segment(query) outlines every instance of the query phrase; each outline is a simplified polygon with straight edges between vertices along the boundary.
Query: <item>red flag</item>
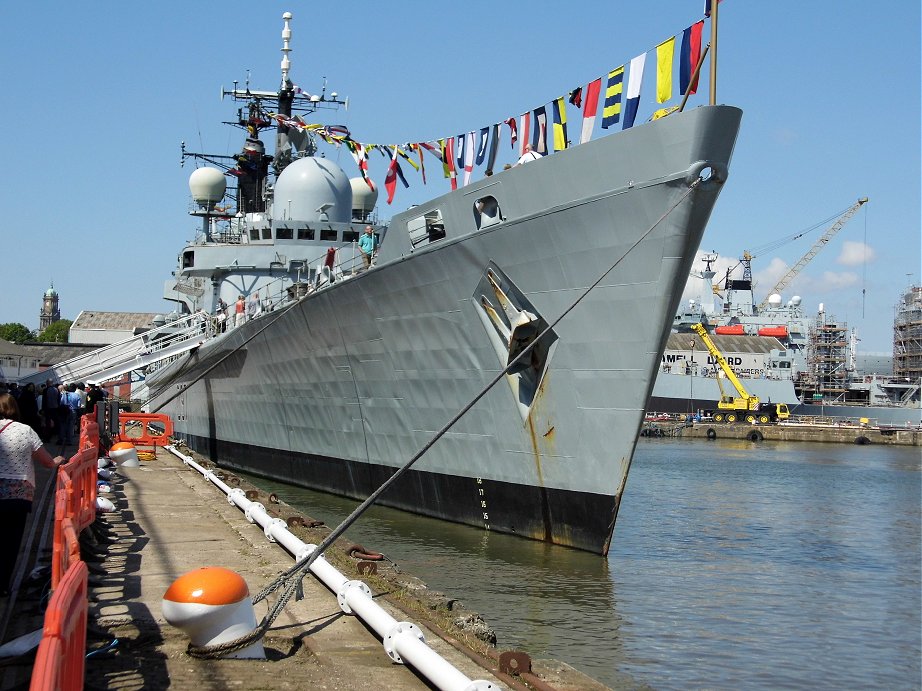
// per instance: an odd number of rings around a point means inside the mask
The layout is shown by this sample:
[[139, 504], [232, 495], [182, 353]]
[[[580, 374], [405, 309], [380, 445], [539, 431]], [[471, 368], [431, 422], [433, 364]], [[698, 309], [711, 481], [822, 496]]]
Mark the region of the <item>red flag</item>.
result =
[[601, 78], [599, 78], [588, 84], [587, 88], [583, 118], [583, 123], [580, 141], [581, 144], [587, 142], [591, 137], [597, 112], [601, 85]]
[[570, 103], [580, 109], [582, 102], [582, 87], [577, 87], [570, 92], [568, 99]]
[[513, 147], [517, 139], [517, 130], [515, 117], [511, 117], [504, 122], [510, 127], [511, 144]]
[[520, 129], [522, 133], [519, 150], [520, 156], [525, 154], [525, 145], [530, 143], [530, 112], [527, 111], [520, 116]]
[[385, 187], [388, 193], [387, 200], [387, 204], [391, 204], [395, 195], [397, 174], [397, 148], [395, 145], [393, 156], [389, 165], [385, 181]]

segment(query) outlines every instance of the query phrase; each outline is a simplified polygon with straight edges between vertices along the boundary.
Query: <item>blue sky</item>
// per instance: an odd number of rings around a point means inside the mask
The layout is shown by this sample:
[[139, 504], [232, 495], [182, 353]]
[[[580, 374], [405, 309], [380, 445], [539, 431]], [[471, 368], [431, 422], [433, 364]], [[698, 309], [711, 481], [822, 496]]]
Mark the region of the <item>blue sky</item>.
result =
[[[0, 320], [37, 328], [42, 294], [53, 280], [64, 317], [74, 319], [81, 309], [167, 312], [161, 291], [183, 244], [199, 225], [187, 215], [189, 167], [179, 168], [181, 140], [197, 152], [236, 153], [241, 132], [219, 124], [234, 117], [235, 104], [219, 99], [219, 90], [250, 74], [255, 88], [275, 88], [279, 78], [281, 12], [293, 11], [292, 78], [307, 91], [318, 90], [322, 76], [351, 106], [331, 119], [349, 126], [358, 141], [385, 143], [426, 140], [479, 128], [543, 104], [629, 60], [698, 20], [704, 14], [701, 0], [660, 0], [648, 2], [531, 3], [354, 2], [346, 6], [267, 2], [163, 2], [155, 3], [53, 3], [38, 10], [24, 2], [1, 4], [6, 171], [0, 190], [2, 243], [9, 288], [0, 310]], [[902, 289], [920, 276], [920, 4], [822, 0], [790, 4], [727, 0], [721, 4], [718, 101], [742, 107], [745, 117], [728, 179], [701, 246], [734, 265], [743, 251], [764, 247], [828, 220], [864, 195], [871, 201], [800, 274], [783, 297], [800, 294], [810, 314], [823, 302], [828, 313], [858, 329], [863, 352], [890, 352], [893, 309]], [[757, 293], [765, 291], [810, 248], [828, 224], [754, 259]], [[432, 166], [427, 187], [404, 165], [412, 188], [398, 190], [393, 209], [378, 203], [383, 218], [448, 187]], [[653, 53], [649, 53], [638, 124], [654, 111]], [[706, 74], [691, 107], [705, 103], [709, 83]], [[349, 177], [357, 173], [350, 156], [337, 158]], [[571, 140], [579, 128], [579, 113], [569, 111]], [[373, 158], [373, 175], [383, 183], [384, 165]]]

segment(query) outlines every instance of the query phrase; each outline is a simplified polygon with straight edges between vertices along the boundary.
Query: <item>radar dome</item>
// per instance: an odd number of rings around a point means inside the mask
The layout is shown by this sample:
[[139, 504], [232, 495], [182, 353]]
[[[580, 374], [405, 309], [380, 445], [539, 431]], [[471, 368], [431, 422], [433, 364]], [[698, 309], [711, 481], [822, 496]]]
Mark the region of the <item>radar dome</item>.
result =
[[350, 183], [352, 191], [352, 211], [359, 212], [359, 216], [363, 217], [374, 209], [378, 197], [378, 193], [377, 189], [372, 189], [362, 177], [350, 178]]
[[802, 297], [798, 295], [794, 295], [791, 299], [791, 304], [795, 307], [797, 307], [801, 305], [802, 301]]
[[192, 197], [195, 203], [202, 208], [210, 209], [223, 198], [226, 190], [226, 182], [223, 172], [214, 168], [204, 167], [196, 170], [190, 175], [189, 186]]
[[772, 293], [768, 298], [768, 304], [773, 308], [778, 308], [782, 303], [782, 297], [776, 293]]
[[278, 178], [275, 186], [273, 216], [275, 221], [288, 220], [308, 222], [330, 221], [335, 222], [347, 222], [351, 221], [352, 193], [349, 181], [342, 169], [334, 163], [324, 158], [306, 157], [295, 160], [286, 167]]

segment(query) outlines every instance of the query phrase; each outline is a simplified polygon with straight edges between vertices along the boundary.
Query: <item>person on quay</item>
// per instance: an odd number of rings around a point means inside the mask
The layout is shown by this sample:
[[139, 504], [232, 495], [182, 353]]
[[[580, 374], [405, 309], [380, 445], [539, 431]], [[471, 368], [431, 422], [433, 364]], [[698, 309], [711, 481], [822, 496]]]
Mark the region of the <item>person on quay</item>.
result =
[[52, 457], [44, 447], [41, 439], [31, 427], [19, 421], [20, 413], [16, 400], [10, 394], [2, 394], [0, 398], [0, 519], [4, 527], [0, 534], [0, 596], [10, 595], [10, 579], [14, 570], [28, 514], [31, 510], [35, 486], [34, 462], [49, 468], [56, 468], [66, 460], [61, 456]]

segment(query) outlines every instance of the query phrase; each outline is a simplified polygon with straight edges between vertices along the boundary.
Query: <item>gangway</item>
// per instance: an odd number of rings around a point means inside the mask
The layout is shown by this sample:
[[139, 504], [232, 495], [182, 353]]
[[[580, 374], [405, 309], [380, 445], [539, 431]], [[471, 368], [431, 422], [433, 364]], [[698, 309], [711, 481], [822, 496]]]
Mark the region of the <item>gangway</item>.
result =
[[48, 378], [63, 384], [82, 382], [99, 384], [119, 377], [131, 371], [145, 368], [159, 361], [166, 360], [198, 347], [214, 336], [216, 332], [211, 317], [203, 312], [183, 316], [177, 320], [117, 343], [102, 347], [57, 364], [21, 380], [21, 386], [31, 382], [37, 385]]

